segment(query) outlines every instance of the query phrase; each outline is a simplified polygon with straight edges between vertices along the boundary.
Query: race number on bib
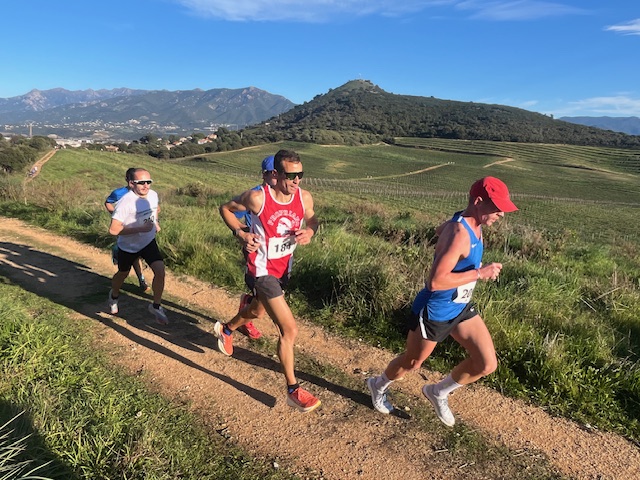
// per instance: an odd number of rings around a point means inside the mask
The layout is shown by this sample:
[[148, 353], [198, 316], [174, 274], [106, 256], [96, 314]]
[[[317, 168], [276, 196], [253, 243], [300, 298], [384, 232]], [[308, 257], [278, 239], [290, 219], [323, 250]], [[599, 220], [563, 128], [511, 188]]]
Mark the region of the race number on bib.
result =
[[477, 282], [475, 281], [468, 283], [457, 287], [455, 295], [452, 301], [459, 304], [466, 304], [470, 302], [472, 297], [473, 291]]
[[292, 254], [296, 247], [296, 243], [294, 235], [286, 237], [273, 237], [269, 239], [267, 257], [270, 259], [277, 259]]

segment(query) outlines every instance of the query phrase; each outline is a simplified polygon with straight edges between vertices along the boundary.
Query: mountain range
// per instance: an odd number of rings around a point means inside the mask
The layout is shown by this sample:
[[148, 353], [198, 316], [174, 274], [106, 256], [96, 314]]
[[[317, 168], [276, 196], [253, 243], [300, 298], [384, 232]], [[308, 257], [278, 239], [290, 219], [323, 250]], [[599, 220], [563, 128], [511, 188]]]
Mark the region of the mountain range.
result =
[[186, 134], [198, 131], [215, 131], [221, 126], [238, 129], [255, 124], [289, 110], [295, 105], [283, 96], [272, 94], [254, 87], [236, 89], [225, 89], [174, 91], [153, 91], [127, 89], [70, 91], [60, 88], [48, 90], [33, 90], [24, 95], [0, 100], [0, 129], [9, 134], [13, 133], [26, 134], [30, 127], [33, 134], [84, 137], [96, 136], [114, 139], [136, 139], [147, 133], [162, 135], [171, 134]]
[[0, 132], [6, 135], [17, 134], [52, 135], [75, 138], [82, 137], [105, 141], [138, 139], [149, 133], [160, 136], [189, 134], [195, 132], [214, 132], [220, 127], [235, 130], [245, 129], [246, 140], [252, 142], [273, 141], [286, 139], [320, 143], [369, 143], [382, 140], [392, 142], [394, 137], [433, 137], [525, 142], [567, 143], [614, 146], [640, 146], [640, 138], [621, 133], [640, 134], [640, 118], [564, 117], [559, 119], [513, 107], [388, 93], [368, 80], [353, 80], [298, 106], [284, 97], [253, 87], [237, 89], [188, 90], [184, 91], [119, 89], [70, 91], [62, 88], [47, 90], [33, 90], [24, 95], [0, 100]]

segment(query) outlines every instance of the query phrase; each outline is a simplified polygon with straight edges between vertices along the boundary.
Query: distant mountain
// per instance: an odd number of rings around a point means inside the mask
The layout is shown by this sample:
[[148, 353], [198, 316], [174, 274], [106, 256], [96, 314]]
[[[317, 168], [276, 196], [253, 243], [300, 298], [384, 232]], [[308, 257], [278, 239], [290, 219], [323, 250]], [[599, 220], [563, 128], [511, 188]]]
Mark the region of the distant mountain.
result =
[[174, 91], [150, 91], [129, 89], [70, 91], [59, 89], [41, 91], [35, 90], [23, 96], [0, 100], [0, 130], [11, 131], [22, 130], [16, 133], [26, 133], [29, 124], [34, 134], [45, 135], [53, 133], [63, 136], [89, 136], [98, 134], [103, 138], [136, 139], [148, 133], [160, 135], [173, 134], [183, 135], [198, 131], [215, 131], [220, 125], [237, 129], [260, 122], [289, 110], [295, 105], [284, 97], [272, 94], [254, 87], [237, 89], [225, 89]]
[[126, 88], [121, 88], [109, 90], [91, 90], [71, 91], [59, 88], [42, 91], [35, 89], [24, 95], [8, 98], [0, 98], [0, 115], [23, 112], [38, 112], [66, 105], [75, 104], [85, 104], [91, 102], [106, 100], [116, 97], [139, 95], [148, 92], [144, 90], [134, 90]]
[[320, 143], [368, 143], [382, 140], [392, 142], [394, 137], [426, 137], [540, 143], [565, 143], [586, 145], [640, 147], [640, 137], [626, 135], [553, 119], [552, 117], [509, 106], [447, 100], [434, 98], [392, 94], [366, 80], [354, 80], [289, 110], [276, 118], [245, 130], [247, 134], [272, 141], [287, 139]]
[[606, 116], [598, 117], [581, 116], [579, 117], [564, 117], [558, 118], [561, 120], [582, 125], [585, 125], [618, 132], [626, 133], [632, 135], [640, 135], [640, 118], [634, 116], [632, 117], [610, 117]]

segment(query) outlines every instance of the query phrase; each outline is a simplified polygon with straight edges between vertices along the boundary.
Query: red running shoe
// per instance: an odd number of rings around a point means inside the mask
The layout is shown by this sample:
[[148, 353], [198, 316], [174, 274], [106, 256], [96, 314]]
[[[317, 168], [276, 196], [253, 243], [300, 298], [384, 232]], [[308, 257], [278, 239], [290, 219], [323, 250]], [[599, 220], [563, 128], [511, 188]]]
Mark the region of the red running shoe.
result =
[[[244, 325], [238, 327], [237, 331], [247, 336], [251, 339], [258, 339], [263, 335], [255, 326], [252, 322], [249, 322]], [[253, 299], [252, 295], [245, 294], [241, 295], [239, 310], [237, 311], [240, 312], [250, 304]]]
[[300, 387], [299, 387], [292, 393], [287, 395], [287, 403], [288, 405], [296, 408], [300, 411], [304, 413], [310, 412], [320, 406], [321, 401], [315, 397], [310, 393]]
[[241, 326], [236, 330], [252, 339], [257, 339], [261, 338], [262, 334], [255, 326], [251, 321]]

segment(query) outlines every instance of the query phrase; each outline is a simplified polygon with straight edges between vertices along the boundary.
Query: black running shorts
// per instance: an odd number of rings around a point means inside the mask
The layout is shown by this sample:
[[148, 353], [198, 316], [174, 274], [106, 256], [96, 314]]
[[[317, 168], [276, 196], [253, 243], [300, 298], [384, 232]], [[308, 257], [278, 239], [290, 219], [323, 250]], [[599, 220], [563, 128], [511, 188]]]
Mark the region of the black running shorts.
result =
[[414, 331], [419, 327], [422, 338], [436, 342], [440, 342], [447, 338], [455, 327], [460, 323], [474, 317], [479, 314], [473, 303], [468, 303], [461, 313], [453, 319], [446, 321], [434, 321], [424, 317], [427, 311], [426, 306], [417, 314], [411, 312], [408, 322], [408, 326], [409, 330]]

